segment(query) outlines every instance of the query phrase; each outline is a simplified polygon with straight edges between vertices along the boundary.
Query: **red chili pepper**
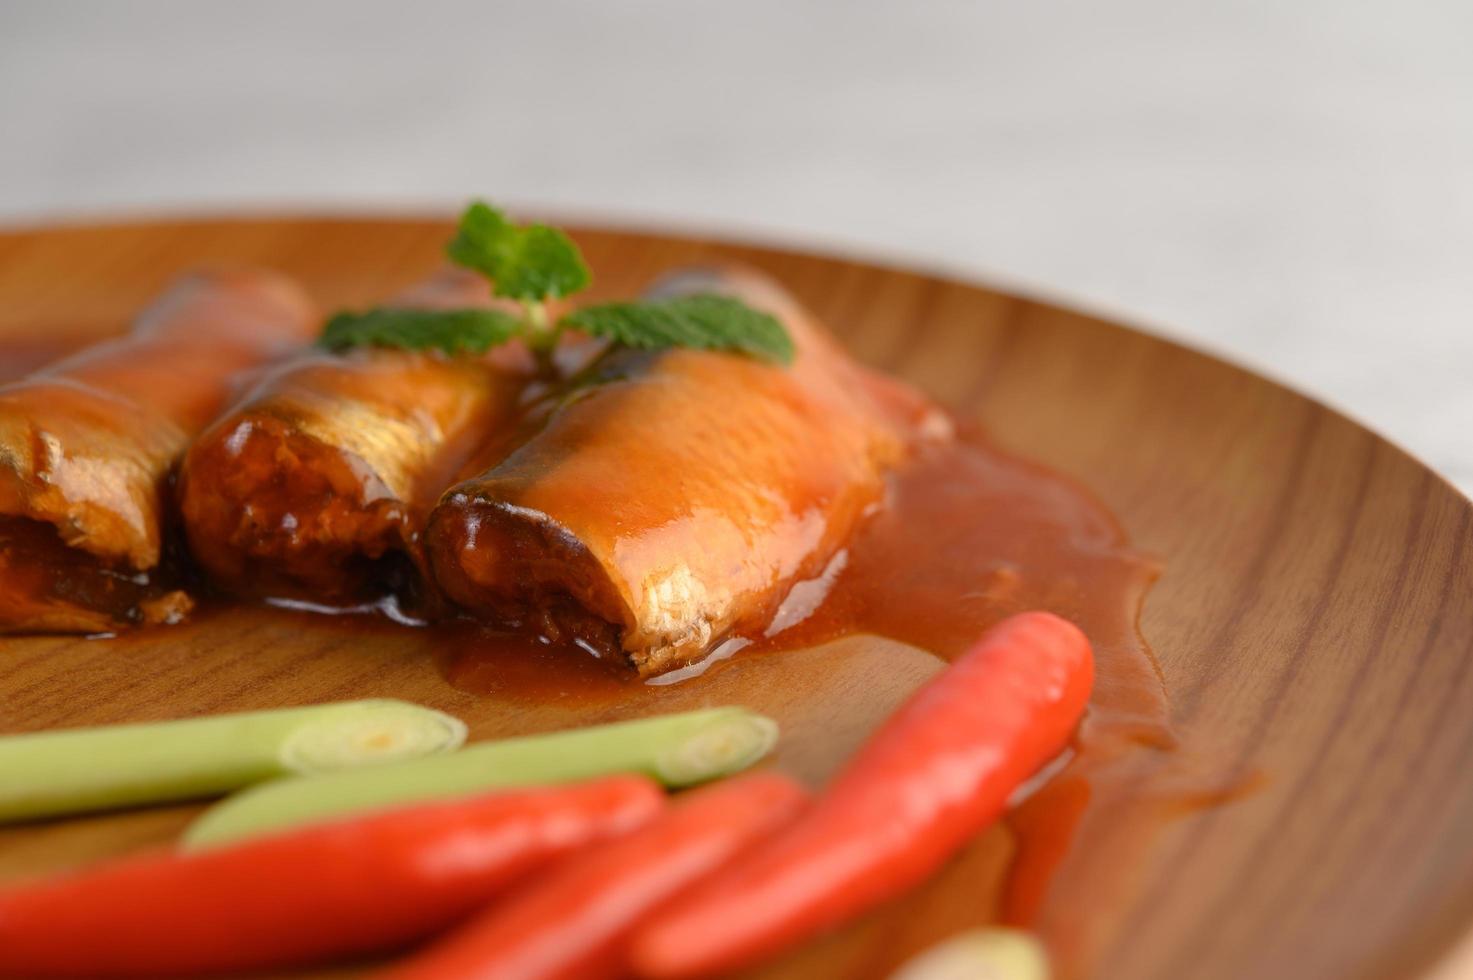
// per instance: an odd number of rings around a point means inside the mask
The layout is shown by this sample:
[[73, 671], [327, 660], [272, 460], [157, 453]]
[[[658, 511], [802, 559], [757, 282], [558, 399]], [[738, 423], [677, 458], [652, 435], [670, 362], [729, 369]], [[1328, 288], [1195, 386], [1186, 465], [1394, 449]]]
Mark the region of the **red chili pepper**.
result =
[[1013, 790], [1065, 747], [1086, 706], [1094, 674], [1089, 642], [1075, 626], [1051, 614], [1035, 612], [1015, 616], [994, 627], [966, 654], [912, 697], [869, 741], [812, 808], [791, 825], [695, 890], [683, 906], [641, 928], [631, 940], [631, 962], [642, 976], [672, 978], [723, 972], [758, 961], [906, 890], [930, 875], [959, 847], [1002, 813]]
[[452, 924], [531, 871], [591, 841], [630, 830], [654, 817], [664, 807], [664, 796], [655, 782], [627, 775], [574, 786], [493, 795], [388, 812], [261, 839], [230, 848], [187, 855], [150, 855], [0, 893], [0, 976], [145, 977], [269, 968], [323, 961], [337, 955], [392, 948]]
[[623, 939], [639, 923], [688, 886], [731, 859], [743, 846], [792, 817], [807, 796], [800, 786], [784, 776], [763, 773], [732, 780], [683, 796], [671, 810], [628, 836], [594, 846], [570, 858], [446, 940], [387, 974], [393, 980], [591, 980], [624, 975]]

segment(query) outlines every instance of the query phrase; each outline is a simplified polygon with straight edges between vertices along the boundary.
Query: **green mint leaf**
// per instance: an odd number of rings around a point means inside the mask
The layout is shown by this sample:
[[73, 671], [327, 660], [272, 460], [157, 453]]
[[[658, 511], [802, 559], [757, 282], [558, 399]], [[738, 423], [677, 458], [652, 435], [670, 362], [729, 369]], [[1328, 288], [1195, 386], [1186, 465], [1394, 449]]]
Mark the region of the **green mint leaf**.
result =
[[483, 202], [474, 202], [463, 214], [455, 237], [447, 247], [447, 254], [455, 263], [483, 274], [493, 280], [495, 294], [533, 303], [568, 296], [587, 288], [591, 280], [589, 271], [577, 247], [564, 232], [546, 225], [515, 226], [499, 210]]
[[535, 223], [519, 231], [509, 258], [500, 274], [495, 277], [494, 291], [497, 295], [516, 299], [538, 301], [569, 296], [589, 286], [591, 276], [576, 245], [560, 230]]
[[463, 353], [480, 354], [520, 333], [521, 323], [517, 317], [503, 311], [486, 309], [428, 310], [377, 308], [360, 313], [339, 313], [328, 321], [318, 342], [320, 346], [336, 351], [365, 346], [420, 350], [438, 350], [450, 355]]
[[566, 316], [562, 323], [629, 347], [649, 349], [679, 347], [738, 351], [761, 359], [787, 364], [791, 363], [795, 353], [792, 341], [783, 325], [772, 316], [753, 309], [733, 297], [715, 294], [692, 294], [645, 302], [621, 302], [585, 307]]
[[515, 228], [501, 211], [483, 202], [477, 201], [468, 206], [462, 215], [455, 236], [447, 246], [447, 254], [452, 261], [466, 268], [494, 278], [506, 261], [511, 241], [515, 236]]

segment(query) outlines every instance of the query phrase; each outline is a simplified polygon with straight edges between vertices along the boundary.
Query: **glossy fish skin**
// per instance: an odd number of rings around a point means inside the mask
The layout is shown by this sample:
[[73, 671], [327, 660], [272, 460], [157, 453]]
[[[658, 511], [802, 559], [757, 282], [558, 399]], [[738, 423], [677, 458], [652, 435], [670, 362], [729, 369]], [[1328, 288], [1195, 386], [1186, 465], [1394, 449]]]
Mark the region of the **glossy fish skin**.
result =
[[541, 430], [484, 472], [449, 490], [430, 518], [426, 545], [438, 584], [452, 599], [491, 620], [520, 623], [554, 638], [572, 638], [604, 655], [623, 655], [646, 677], [695, 661], [726, 635], [764, 628], [793, 583], [819, 575], [869, 508], [882, 502], [886, 472], [907, 457], [914, 440], [946, 432], [945, 418], [915, 393], [859, 367], [788, 296], [755, 273], [689, 273], [666, 280], [658, 292], [726, 291], [782, 319], [799, 352], [791, 367], [724, 352], [611, 350], [551, 405]]
[[[191, 440], [223, 407], [235, 391], [238, 376], [309, 340], [318, 318], [309, 298], [293, 282], [275, 273], [244, 269], [193, 274], [178, 281], [144, 313], [130, 333], [88, 348], [22, 380], [0, 387], [0, 519], [10, 523], [0, 561], [0, 577], [12, 590], [0, 611], [0, 630], [89, 630], [124, 624], [139, 593], [133, 589], [114, 590], [115, 608], [89, 608], [104, 578], [138, 586], [159, 562], [164, 542], [166, 479]], [[55, 573], [19, 581], [16, 570], [29, 565]], [[63, 565], [73, 577], [96, 577], [91, 585], [65, 580]]]
[[[386, 583], [376, 560], [402, 551], [416, 561], [423, 517], [465, 459], [510, 419], [533, 366], [523, 347], [508, 345], [480, 358], [401, 350], [358, 349], [341, 353], [313, 350], [277, 368], [194, 444], [181, 470], [179, 493], [187, 540], [194, 558], [218, 584], [239, 593], [298, 598], [329, 604], [349, 604], [372, 598]], [[399, 296], [396, 304], [419, 308], [487, 306], [492, 301], [485, 281], [468, 273], [446, 271]]]

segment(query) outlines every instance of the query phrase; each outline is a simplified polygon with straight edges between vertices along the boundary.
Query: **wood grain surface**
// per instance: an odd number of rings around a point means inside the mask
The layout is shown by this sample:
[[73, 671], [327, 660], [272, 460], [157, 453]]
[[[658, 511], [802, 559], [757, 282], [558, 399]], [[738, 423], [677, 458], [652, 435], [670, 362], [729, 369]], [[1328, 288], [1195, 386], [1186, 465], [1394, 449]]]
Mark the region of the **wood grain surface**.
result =
[[[737, 259], [774, 273], [829, 323], [860, 358], [909, 379], [990, 429], [1000, 443], [1083, 481], [1119, 515], [1139, 548], [1163, 557], [1166, 572], [1147, 600], [1141, 627], [1163, 666], [1176, 728], [1208, 769], [1251, 790], [1217, 806], [1185, 808], [1128, 855], [1128, 887], [1104, 902], [1077, 895], [1072, 913], [1093, 938], [1092, 975], [1113, 978], [1400, 978], [1422, 975], [1451, 948], [1473, 919], [1473, 507], [1436, 475], [1367, 430], [1292, 392], [1221, 362], [1101, 320], [971, 285], [832, 258], [662, 236], [578, 229], [602, 293], [632, 293], [663, 267], [692, 260]], [[286, 615], [264, 620], [229, 610], [146, 640], [8, 639], [0, 641], [0, 732], [156, 718], [360, 696], [392, 695], [426, 702], [467, 717], [475, 737], [592, 722], [650, 708], [649, 696], [590, 709], [530, 700], [477, 699], [446, 684], [428, 640], [407, 629], [367, 638], [328, 619]], [[33, 339], [38, 350], [116, 331], [175, 274], [194, 265], [227, 262], [268, 264], [300, 277], [325, 306], [368, 304], [436, 267], [447, 221], [286, 218], [61, 227], [0, 233], [0, 336]], [[778, 764], [818, 780], [937, 664], [910, 648], [856, 639], [722, 671], [714, 685], [662, 690], [658, 711], [736, 699], [780, 717], [786, 734]], [[987, 917], [985, 883], [1005, 873], [1009, 846], [1000, 831], [982, 840], [926, 889], [774, 967], [771, 976], [870, 976], [953, 927]], [[0, 878], [23, 876], [169, 840], [198, 808], [176, 807], [0, 830]]]

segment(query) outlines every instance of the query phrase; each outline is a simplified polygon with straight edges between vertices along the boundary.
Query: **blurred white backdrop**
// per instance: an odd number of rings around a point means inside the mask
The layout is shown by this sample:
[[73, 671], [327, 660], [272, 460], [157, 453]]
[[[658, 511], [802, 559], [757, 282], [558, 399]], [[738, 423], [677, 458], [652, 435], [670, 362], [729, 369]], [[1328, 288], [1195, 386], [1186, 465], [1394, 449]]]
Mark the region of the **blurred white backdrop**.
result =
[[1466, 488], [1473, 486], [1473, 207], [1473, 3], [1461, 0], [1194, 3], [1171, 0], [970, 3], [770, 0], [577, 2], [69, 2], [6, 0], [0, 7], [0, 222], [150, 211], [304, 205], [450, 208], [475, 193], [520, 206], [727, 231], [890, 255], [1079, 303], [1226, 354], [1328, 400], [1407, 446]]

